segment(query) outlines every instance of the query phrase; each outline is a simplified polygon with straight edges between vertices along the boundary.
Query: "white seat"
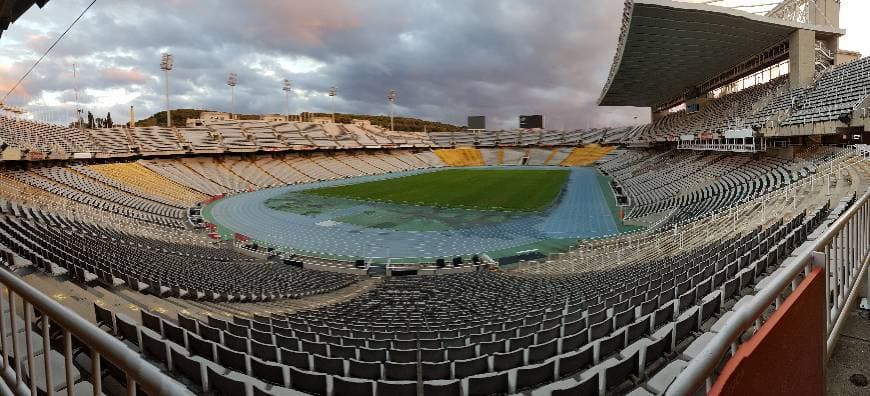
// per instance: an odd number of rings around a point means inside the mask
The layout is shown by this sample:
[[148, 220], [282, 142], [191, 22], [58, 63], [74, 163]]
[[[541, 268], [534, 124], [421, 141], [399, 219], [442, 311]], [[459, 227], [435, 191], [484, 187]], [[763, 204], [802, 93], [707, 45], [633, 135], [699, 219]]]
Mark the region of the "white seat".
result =
[[605, 361], [602, 362], [592, 367], [585, 371], [581, 375], [581, 381], [589, 378], [597, 374], [598, 374], [600, 394], [605, 394], [604, 390], [606, 385], [606, 378], [605, 374], [607, 369], [619, 363], [621, 361], [613, 356]]

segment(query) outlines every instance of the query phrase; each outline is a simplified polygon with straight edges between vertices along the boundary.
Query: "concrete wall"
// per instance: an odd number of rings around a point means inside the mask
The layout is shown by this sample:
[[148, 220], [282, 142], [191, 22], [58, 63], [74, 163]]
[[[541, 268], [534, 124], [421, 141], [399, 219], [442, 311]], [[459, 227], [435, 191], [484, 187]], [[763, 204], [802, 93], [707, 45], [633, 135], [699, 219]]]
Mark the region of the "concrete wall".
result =
[[716, 395], [824, 395], [826, 383], [824, 361], [826, 344], [825, 333], [825, 296], [824, 273], [822, 268], [815, 268], [811, 273], [762, 326], [750, 340], [743, 344], [726, 364], [709, 394]]
[[858, 52], [845, 50], [840, 50], [836, 51], [835, 64], [838, 65], [850, 62], [861, 58], [861, 54]]
[[790, 85], [792, 89], [808, 86], [813, 83], [815, 72], [815, 32], [801, 29], [792, 33], [789, 39], [789, 50], [790, 62], [789, 71]]
[[794, 146], [790, 146], [783, 148], [771, 148], [769, 147], [766, 153], [768, 156], [782, 159], [791, 160], [794, 158]]
[[815, 0], [815, 6], [817, 11], [816, 20], [816, 24], [825, 26], [829, 25], [834, 28], [840, 28], [840, 0]]

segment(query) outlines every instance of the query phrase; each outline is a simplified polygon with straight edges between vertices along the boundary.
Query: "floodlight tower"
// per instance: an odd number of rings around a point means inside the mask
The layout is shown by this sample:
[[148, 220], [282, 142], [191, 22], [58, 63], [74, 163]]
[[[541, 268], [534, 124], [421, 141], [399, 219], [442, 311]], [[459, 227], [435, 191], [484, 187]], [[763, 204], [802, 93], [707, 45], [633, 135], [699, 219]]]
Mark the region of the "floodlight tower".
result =
[[285, 93], [285, 113], [287, 117], [287, 121], [290, 121], [289, 106], [289, 95], [292, 90], [292, 83], [289, 79], [284, 79], [283, 82], [283, 87], [282, 89]]
[[395, 101], [397, 97], [397, 93], [395, 89], [390, 89], [388, 93], [387, 99], [388, 99], [390, 106], [390, 131], [394, 131], [394, 111]]
[[231, 90], [231, 110], [230, 115], [231, 119], [233, 118], [234, 110], [234, 88], [237, 84], [238, 80], [237, 74], [232, 72], [228, 75], [227, 81], [227, 85], [230, 86]]
[[76, 65], [77, 64], [73, 63], [74, 90], [75, 94], [76, 112], [76, 122], [79, 126], [80, 129], [84, 129], [83, 122], [83, 112], [80, 106], [79, 99], [79, 94], [77, 72]]
[[166, 53], [162, 53], [162, 59], [160, 65], [161, 70], [165, 71], [165, 83], [166, 107], [167, 125], [170, 129], [172, 127], [172, 123], [170, 109], [170, 99], [169, 92], [170, 88], [169, 81], [169, 72], [173, 66], [173, 58], [172, 54]]
[[[337, 96], [337, 92], [338, 88], [334, 86], [331, 86], [328, 92], [328, 96], [334, 98]], [[332, 121], [334, 124], [335, 122], [335, 111], [334, 106], [333, 104]]]

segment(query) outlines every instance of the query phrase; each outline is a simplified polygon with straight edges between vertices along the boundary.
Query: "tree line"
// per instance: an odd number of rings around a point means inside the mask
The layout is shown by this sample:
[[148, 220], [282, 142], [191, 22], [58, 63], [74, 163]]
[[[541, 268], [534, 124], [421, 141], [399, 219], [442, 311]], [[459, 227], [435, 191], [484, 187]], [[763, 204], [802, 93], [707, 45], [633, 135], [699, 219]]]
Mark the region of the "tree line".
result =
[[112, 119], [110, 111], [108, 112], [105, 118], [94, 117], [93, 113], [89, 111], [87, 113], [87, 121], [82, 117], [80, 116], [78, 121], [70, 123], [69, 126], [71, 128], [77, 128], [83, 126], [88, 129], [107, 128], [113, 128], [115, 125]]

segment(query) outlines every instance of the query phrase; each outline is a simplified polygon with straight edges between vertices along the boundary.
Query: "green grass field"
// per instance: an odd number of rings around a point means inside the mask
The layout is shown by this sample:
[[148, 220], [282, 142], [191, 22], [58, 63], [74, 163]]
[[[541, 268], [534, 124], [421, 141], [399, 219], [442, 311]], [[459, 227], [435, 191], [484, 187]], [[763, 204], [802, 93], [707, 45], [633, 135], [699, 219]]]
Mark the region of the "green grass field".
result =
[[309, 190], [305, 193], [316, 195], [364, 200], [443, 207], [528, 212], [538, 211], [549, 207], [555, 200], [571, 172], [565, 170], [524, 170], [447, 170], [373, 182]]

